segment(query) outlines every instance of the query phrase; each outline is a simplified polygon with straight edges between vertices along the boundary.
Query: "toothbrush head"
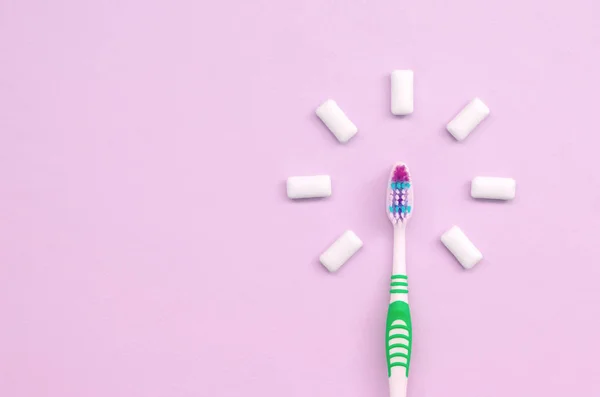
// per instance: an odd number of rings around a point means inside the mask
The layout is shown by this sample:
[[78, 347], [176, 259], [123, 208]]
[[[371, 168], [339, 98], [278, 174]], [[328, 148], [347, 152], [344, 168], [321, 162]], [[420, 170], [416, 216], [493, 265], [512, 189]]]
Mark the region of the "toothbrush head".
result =
[[404, 163], [396, 163], [391, 172], [388, 184], [387, 193], [387, 210], [389, 219], [391, 220], [393, 224], [406, 223], [412, 214], [413, 200], [413, 192], [412, 183], [408, 169]]

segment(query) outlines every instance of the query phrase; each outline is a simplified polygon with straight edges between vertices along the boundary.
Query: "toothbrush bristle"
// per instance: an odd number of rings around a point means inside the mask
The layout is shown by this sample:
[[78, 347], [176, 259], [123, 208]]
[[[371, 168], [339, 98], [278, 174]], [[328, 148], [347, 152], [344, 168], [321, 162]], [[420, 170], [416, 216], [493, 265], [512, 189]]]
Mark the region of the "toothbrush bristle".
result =
[[394, 182], [408, 182], [410, 181], [410, 177], [407, 169], [405, 165], [401, 164], [403, 165], [396, 165], [393, 171], [392, 180]]
[[387, 208], [388, 216], [393, 224], [402, 223], [406, 223], [412, 214], [413, 199], [412, 188], [412, 184], [409, 171], [405, 164], [399, 163], [393, 167], [388, 184], [388, 191]]

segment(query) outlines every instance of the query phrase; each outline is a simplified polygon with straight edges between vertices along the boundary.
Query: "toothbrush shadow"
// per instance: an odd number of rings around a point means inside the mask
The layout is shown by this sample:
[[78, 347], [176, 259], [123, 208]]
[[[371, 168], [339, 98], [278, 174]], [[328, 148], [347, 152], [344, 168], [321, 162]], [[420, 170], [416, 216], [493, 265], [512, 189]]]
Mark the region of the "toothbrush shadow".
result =
[[370, 209], [368, 211], [364, 211], [365, 216], [368, 221], [368, 225], [378, 234], [383, 235], [387, 235], [389, 232], [389, 226], [390, 222], [387, 216], [386, 210], [387, 206], [386, 200], [387, 184], [389, 178], [390, 172], [389, 168], [386, 167], [374, 178], [369, 181], [367, 186], [362, 192], [364, 195], [361, 200], [363, 203], [362, 207]]

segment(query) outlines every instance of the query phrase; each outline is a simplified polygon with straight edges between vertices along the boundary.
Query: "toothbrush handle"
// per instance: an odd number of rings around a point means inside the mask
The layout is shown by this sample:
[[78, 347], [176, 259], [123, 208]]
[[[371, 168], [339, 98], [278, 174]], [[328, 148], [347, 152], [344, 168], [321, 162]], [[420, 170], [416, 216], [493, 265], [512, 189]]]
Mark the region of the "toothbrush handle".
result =
[[386, 326], [386, 353], [390, 393], [390, 397], [406, 397], [407, 383], [411, 356], [412, 344], [412, 325], [409, 305], [407, 301], [408, 285], [407, 278], [405, 275], [395, 274], [392, 277], [391, 288], [391, 299], [388, 311]]

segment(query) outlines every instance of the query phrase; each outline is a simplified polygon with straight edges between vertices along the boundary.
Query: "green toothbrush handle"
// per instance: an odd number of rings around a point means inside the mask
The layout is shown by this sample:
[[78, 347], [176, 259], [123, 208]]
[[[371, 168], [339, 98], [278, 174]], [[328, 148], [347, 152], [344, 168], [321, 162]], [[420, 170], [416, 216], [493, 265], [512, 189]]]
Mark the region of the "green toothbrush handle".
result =
[[409, 304], [405, 301], [399, 300], [390, 303], [388, 310], [386, 325], [386, 350], [388, 373], [389, 378], [392, 374], [392, 368], [401, 366], [404, 370], [404, 375], [408, 377], [410, 363], [412, 344], [412, 327]]

